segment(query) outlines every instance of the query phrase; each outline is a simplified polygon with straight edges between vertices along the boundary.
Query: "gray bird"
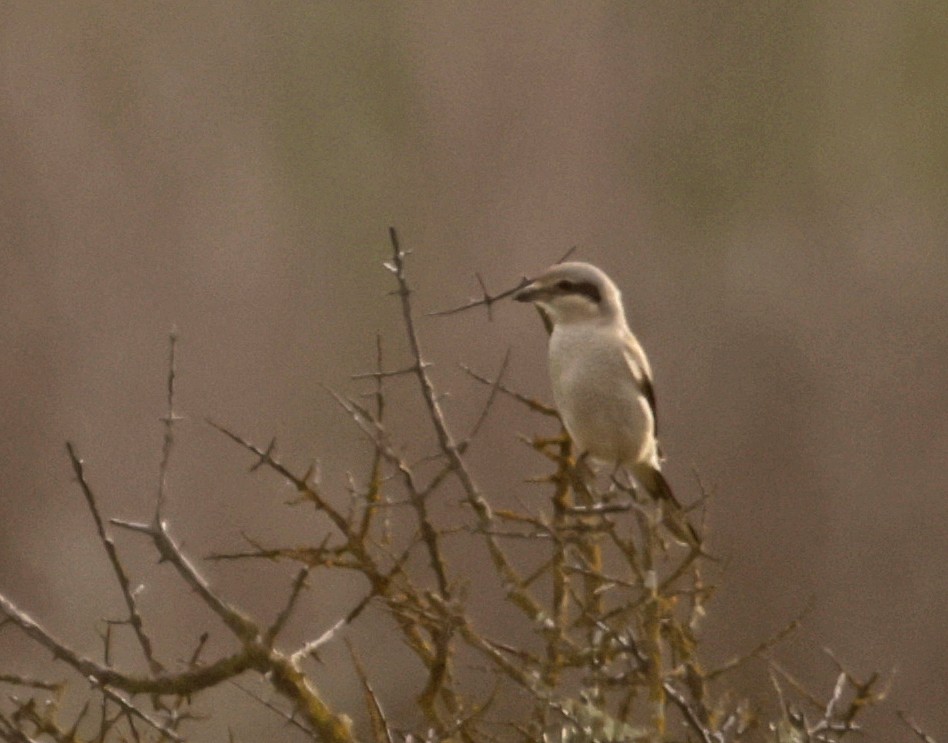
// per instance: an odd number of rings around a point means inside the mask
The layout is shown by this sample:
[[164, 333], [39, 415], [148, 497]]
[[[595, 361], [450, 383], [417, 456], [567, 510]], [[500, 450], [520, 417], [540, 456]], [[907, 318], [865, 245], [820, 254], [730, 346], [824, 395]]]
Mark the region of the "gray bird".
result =
[[[534, 303], [542, 312], [551, 331], [548, 360], [554, 400], [565, 427], [582, 459], [587, 458], [617, 468], [626, 467], [637, 482], [655, 498], [671, 504], [676, 515], [669, 527], [673, 533], [683, 532], [681, 507], [661, 472], [660, 448], [658, 444], [656, 406], [649, 362], [641, 346], [627, 325], [620, 292], [611, 279], [599, 268], [587, 263], [567, 262], [552, 266], [513, 296], [516, 301]], [[698, 543], [693, 530], [689, 525], [682, 539], [692, 544]]]

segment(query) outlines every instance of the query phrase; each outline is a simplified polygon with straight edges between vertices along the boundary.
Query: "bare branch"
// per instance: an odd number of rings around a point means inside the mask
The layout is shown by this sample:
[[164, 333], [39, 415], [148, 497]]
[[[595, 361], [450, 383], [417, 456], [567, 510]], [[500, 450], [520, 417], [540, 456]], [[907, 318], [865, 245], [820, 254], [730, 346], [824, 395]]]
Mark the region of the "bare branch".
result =
[[268, 645], [272, 645], [274, 641], [285, 625], [288, 620], [303, 589], [311, 568], [307, 566], [299, 570], [295, 579], [288, 599], [283, 609], [278, 615], [275, 621], [267, 630], [264, 635], [264, 642]]
[[812, 608], [812, 599], [804, 607], [796, 617], [770, 637], [761, 642], [751, 650], [743, 655], [734, 657], [719, 667], [707, 673], [706, 678], [712, 680], [741, 666], [752, 659], [763, 657], [774, 647], [779, 644], [787, 637], [798, 629]]
[[350, 611], [314, 640], [308, 642], [301, 648], [292, 654], [291, 661], [298, 666], [306, 657], [315, 656], [320, 648], [334, 639], [339, 630], [355, 621], [373, 599], [383, 590], [394, 575], [400, 572], [411, 551], [412, 545], [411, 543], [397, 559], [389, 571], [384, 575], [375, 577], [372, 583], [372, 588]]
[[130, 693], [181, 694], [192, 693], [215, 685], [223, 680], [239, 674], [252, 667], [256, 661], [246, 653], [239, 653], [222, 659], [210, 665], [176, 674], [157, 674], [151, 677], [141, 677], [123, 674], [80, 655], [64, 644], [0, 593], [0, 610], [5, 614], [25, 633], [52, 653], [55, 658], [65, 662], [84, 677], [95, 679], [99, 684], [113, 686]]
[[896, 713], [900, 720], [915, 733], [916, 736], [924, 743], [936, 743], [935, 739], [923, 731], [921, 727], [903, 710], [897, 710]]
[[700, 716], [686, 698], [683, 693], [674, 686], [670, 681], [666, 680], [663, 684], [664, 690], [669, 700], [680, 710], [688, 724], [701, 738], [704, 743], [720, 743], [724, 739], [710, 730], [702, 721]]
[[[798, 694], [816, 709], [821, 711], [824, 707], [823, 703], [805, 687], [803, 683], [773, 658], [768, 658], [768, 664], [772, 679], [775, 685], [779, 689], [777, 682], [778, 675], [790, 684]], [[783, 701], [782, 691], [781, 690], [780, 695]], [[782, 702], [783, 708], [787, 706]]]
[[554, 408], [512, 390], [501, 383], [499, 376], [496, 380], [491, 380], [474, 371], [469, 367], [463, 364], [458, 365], [463, 371], [476, 380], [513, 398], [535, 412], [541, 413], [552, 417], [559, 417], [558, 411]]
[[116, 704], [127, 714], [141, 720], [159, 732], [164, 736], [178, 743], [183, 743], [184, 738], [182, 737], [165, 723], [150, 716], [140, 710], [133, 704], [123, 696], [108, 688], [99, 684], [94, 685], [100, 690], [104, 696]]
[[480, 492], [449, 429], [432, 382], [423, 365], [423, 358], [410, 300], [411, 292], [405, 273], [405, 253], [401, 250], [395, 229], [390, 227], [390, 235], [393, 251], [393, 262], [388, 266], [395, 276], [399, 286], [398, 295], [400, 299], [404, 323], [411, 353], [416, 362], [417, 369], [416, 376], [441, 448], [462, 486], [468, 503], [476, 514], [492, 559], [514, 603], [534, 618], [543, 613], [539, 604], [523, 587], [522, 580], [497, 542], [489, 533], [492, 517], [491, 508]]
[[176, 373], [175, 355], [177, 340], [177, 332], [173, 329], [169, 336], [169, 367], [167, 381], [167, 413], [162, 419], [164, 430], [161, 459], [159, 467], [159, 479], [154, 519], [157, 523], [161, 518], [166, 496], [167, 474], [170, 457], [174, 442], [174, 434], [173, 427], [177, 420], [181, 419], [174, 413], [174, 404]]
[[364, 669], [359, 661], [353, 645], [347, 642], [348, 649], [357, 675], [363, 690], [363, 695], [371, 724], [374, 740], [378, 743], [395, 743], [393, 736], [380, 702], [368, 679]]
[[[480, 273], [475, 273], [481, 292], [481, 298], [473, 299], [462, 305], [450, 309], [426, 313], [430, 316], [448, 316], [481, 306], [485, 306], [490, 321], [492, 318], [492, 305], [498, 301], [514, 294], [530, 284], [534, 280], [523, 276], [517, 285], [493, 295], [488, 292], [486, 285]], [[562, 263], [576, 250], [578, 246], [571, 246], [555, 263]], [[390, 230], [394, 235], [394, 227]]]
[[[341, 639], [347, 642], [371, 724], [363, 736], [374, 743], [494, 743], [511, 734], [530, 742], [681, 739], [703, 743], [737, 743], [763, 721], [720, 680], [753, 658], [765, 658], [782, 713], [772, 731], [816, 743], [835, 743], [857, 728], [856, 716], [886, 695], [878, 674], [859, 679], [839, 664], [833, 688], [815, 695], [771, 658], [771, 650], [800, 624], [810, 607], [765, 641], [706, 673], [700, 651], [700, 620], [715, 587], [705, 582], [699, 529], [690, 545], [682, 544], [660, 505], [631, 484], [595, 471], [576, 452], [564, 428], [555, 438], [521, 437], [537, 456], [543, 470], [526, 479], [534, 488], [511, 487], [497, 509], [480, 487], [468, 450], [503, 393], [535, 412], [558, 418], [556, 410], [505, 385], [509, 349], [491, 379], [461, 367], [488, 390], [465, 439], [456, 437], [424, 351], [403, 250], [392, 227], [390, 270], [409, 351], [405, 367], [383, 364], [382, 339], [377, 333], [374, 370], [353, 376], [371, 385], [350, 397], [331, 393], [371, 444], [364, 462], [346, 476], [337, 492], [320, 483], [313, 464], [301, 477], [279, 459], [275, 438], [261, 448], [211, 420], [207, 422], [253, 456], [251, 471], [267, 468], [297, 489], [290, 502], [308, 502], [332, 523], [300, 544], [270, 546], [243, 533], [249, 548], [209, 557], [218, 560], [262, 559], [297, 563], [291, 583], [262, 622], [213, 587], [199, 560], [185, 553], [163, 516], [175, 421], [176, 335], [171, 335], [164, 434], [154, 517], [140, 521], [106, 518], [73, 444], [66, 444], [72, 467], [125, 600], [129, 618], [105, 619], [103, 660], [77, 653], [0, 593], [0, 628], [14, 626], [93, 685], [78, 716], [59, 722], [62, 685], [6, 674], [0, 680], [28, 699], [10, 698], [0, 710], [0, 740], [31, 743], [33, 738], [73, 743], [82, 736], [96, 742], [182, 740], [187, 721], [198, 718], [191, 696], [224, 682], [232, 683], [316, 741], [355, 743], [351, 718], [328, 704], [310, 673], [324, 647]], [[207, 660], [208, 632], [178, 648], [173, 673], [157, 664], [144, 630], [132, 581], [113, 541], [113, 526], [141, 535], [195, 597], [224, 623], [238, 648], [223, 658]], [[416, 666], [409, 675], [426, 730], [422, 735], [400, 729], [364, 668], [350, 627], [371, 606], [382, 609], [395, 638], [415, 653]], [[343, 579], [342, 569], [368, 585], [354, 604], [288, 652], [279, 646], [311, 580], [327, 571]], [[400, 441], [386, 413], [407, 388], [389, 380], [412, 377], [437, 445], [418, 454], [415, 440]], [[124, 673], [116, 626], [132, 624], [149, 667], [145, 674]], [[483, 304], [490, 318], [493, 305], [520, 287], [496, 294], [477, 273], [481, 298], [435, 315], [451, 315]], [[278, 705], [237, 681], [248, 670], [290, 703]], [[478, 625], [493, 616], [499, 595], [503, 620], [486, 635]], [[900, 717], [923, 743], [935, 743], [901, 712]], [[484, 703], [485, 682], [494, 689]]]
[[491, 309], [493, 304], [498, 301], [514, 294], [530, 284], [533, 280], [524, 276], [516, 286], [502, 291], [494, 295], [489, 294], [483, 281], [480, 274], [476, 274], [482, 293], [480, 299], [473, 299], [462, 305], [449, 309], [427, 313], [430, 316], [448, 316], [481, 306], [485, 306], [487, 310], [489, 319], [491, 319]]
[[574, 245], [567, 249], [555, 263], [558, 264], [562, 263], [568, 260], [577, 249], [578, 251], [578, 246]]
[[309, 728], [299, 721], [294, 714], [288, 713], [273, 703], [263, 698], [251, 690], [234, 680], [230, 680], [230, 684], [269, 710], [276, 714], [288, 724], [309, 735], [312, 734]]
[[419, 487], [413, 470], [394, 450], [389, 443], [386, 431], [368, 410], [354, 401], [332, 392], [333, 396], [342, 408], [348, 412], [355, 422], [372, 441], [378, 452], [396, 468], [407, 490], [410, 502], [416, 513], [423, 540], [429, 555], [429, 562], [437, 580], [439, 591], [447, 596], [449, 583], [440, 543], [440, 535], [431, 520], [427, 505], [427, 499], [430, 489], [424, 490]]
[[128, 622], [133, 630], [151, 671], [158, 674], [164, 667], [155, 659], [150, 639], [144, 630], [143, 621], [136, 602], [130, 580], [121, 561], [112, 538], [106, 533], [104, 523], [99, 511], [94, 494], [85, 477], [83, 464], [72, 443], [67, 442], [66, 446], [72, 467], [95, 523], [97, 534], [111, 564], [125, 602], [128, 613]]
[[508, 348], [505, 354], [499, 370], [497, 374], [495, 382], [491, 387], [490, 392], [479, 417], [465, 440], [467, 442], [473, 441], [481, 427], [486, 420], [496, 398], [501, 381], [506, 371], [510, 357], [510, 349]]
[[60, 692], [64, 686], [64, 682], [52, 682], [11, 674], [0, 673], [0, 683], [5, 683], [13, 685], [50, 691], [56, 692]]
[[[379, 448], [374, 447], [369, 470], [368, 482], [362, 518], [358, 529], [359, 539], [366, 539], [376, 513], [376, 508], [382, 500], [382, 490], [383, 474], [382, 469], [383, 455]], [[384, 391], [385, 377], [379, 376], [375, 380], [374, 400], [375, 404], [375, 419], [382, 426], [386, 410], [386, 401]], [[376, 371], [381, 375], [383, 368], [383, 348], [381, 335], [376, 333]], [[390, 537], [390, 523], [387, 513], [383, 517], [384, 537], [387, 541]]]
[[312, 471], [312, 466], [302, 478], [292, 472], [274, 456], [275, 442], [271, 441], [266, 450], [261, 449], [225, 427], [211, 419], [206, 419], [207, 423], [222, 433], [240, 446], [256, 455], [258, 460], [251, 469], [253, 471], [263, 465], [278, 473], [293, 485], [301, 495], [315, 504], [318, 509], [326, 513], [339, 530], [345, 535], [349, 536], [351, 532], [350, 526], [344, 515], [328, 503], [321, 495], [316, 487], [310, 483], [308, 478]]
[[112, 519], [113, 524], [148, 535], [162, 559], [170, 563], [187, 584], [224, 623], [239, 638], [244, 641], [255, 639], [259, 636], [260, 630], [252, 620], [217, 594], [204, 577], [183, 553], [168, 532], [164, 522], [144, 527], [140, 524], [132, 524]]
[[[401, 376], [412, 375], [416, 373], [416, 367], [413, 365], [402, 369], [387, 371], [375, 371], [351, 375], [350, 379], [354, 380], [375, 379], [384, 379]], [[430, 367], [431, 363], [424, 366]]]
[[[854, 694], [846, 709], [835, 712], [841, 690], [835, 693], [833, 698], [827, 705], [824, 717], [829, 718], [831, 713], [841, 721], [845, 731], [855, 729], [854, 722], [857, 715], [866, 707], [871, 706], [884, 699], [888, 692], [888, 683], [884, 684], [880, 690], [875, 689], [880, 680], [880, 674], [876, 672], [871, 673], [865, 681], [861, 681], [846, 669], [829, 648], [824, 648], [824, 652], [830, 657], [837, 666], [841, 676], [845, 677], [845, 681], [852, 687]], [[837, 682], [837, 687], [841, 687], [841, 682]]]

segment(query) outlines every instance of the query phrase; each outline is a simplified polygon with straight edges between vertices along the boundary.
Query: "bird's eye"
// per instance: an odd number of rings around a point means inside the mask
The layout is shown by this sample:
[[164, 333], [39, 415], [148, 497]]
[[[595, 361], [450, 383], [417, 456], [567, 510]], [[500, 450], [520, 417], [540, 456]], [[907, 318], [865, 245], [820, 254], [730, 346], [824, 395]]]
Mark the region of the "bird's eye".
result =
[[560, 280], [555, 286], [560, 290], [566, 292], [572, 291], [576, 288], [572, 281], [566, 280]]

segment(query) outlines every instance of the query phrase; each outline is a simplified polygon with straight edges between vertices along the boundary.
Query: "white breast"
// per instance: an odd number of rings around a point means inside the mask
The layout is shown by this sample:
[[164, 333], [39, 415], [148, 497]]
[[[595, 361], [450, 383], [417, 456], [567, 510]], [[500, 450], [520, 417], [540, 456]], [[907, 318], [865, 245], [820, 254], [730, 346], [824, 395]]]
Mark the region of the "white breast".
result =
[[549, 362], [554, 399], [566, 426], [578, 449], [605, 463], [630, 465], [656, 457], [652, 413], [632, 373], [623, 336], [617, 333], [614, 326], [596, 326], [588, 324], [556, 325], [550, 339]]

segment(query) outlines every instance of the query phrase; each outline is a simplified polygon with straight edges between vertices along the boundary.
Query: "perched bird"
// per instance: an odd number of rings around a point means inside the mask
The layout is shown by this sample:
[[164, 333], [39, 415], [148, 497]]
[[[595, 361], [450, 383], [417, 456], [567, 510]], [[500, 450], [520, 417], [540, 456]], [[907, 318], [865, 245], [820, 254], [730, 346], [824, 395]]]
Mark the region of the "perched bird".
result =
[[649, 362], [638, 341], [628, 327], [619, 289], [603, 271], [588, 263], [566, 262], [552, 266], [514, 295], [516, 301], [534, 303], [541, 311], [551, 331], [548, 360], [554, 400], [563, 422], [580, 456], [618, 468], [625, 467], [640, 485], [656, 499], [670, 504], [675, 515], [669, 524], [671, 532], [691, 544], [698, 542], [693, 529], [685, 524], [681, 507], [661, 472], [660, 450], [657, 435], [656, 405]]

